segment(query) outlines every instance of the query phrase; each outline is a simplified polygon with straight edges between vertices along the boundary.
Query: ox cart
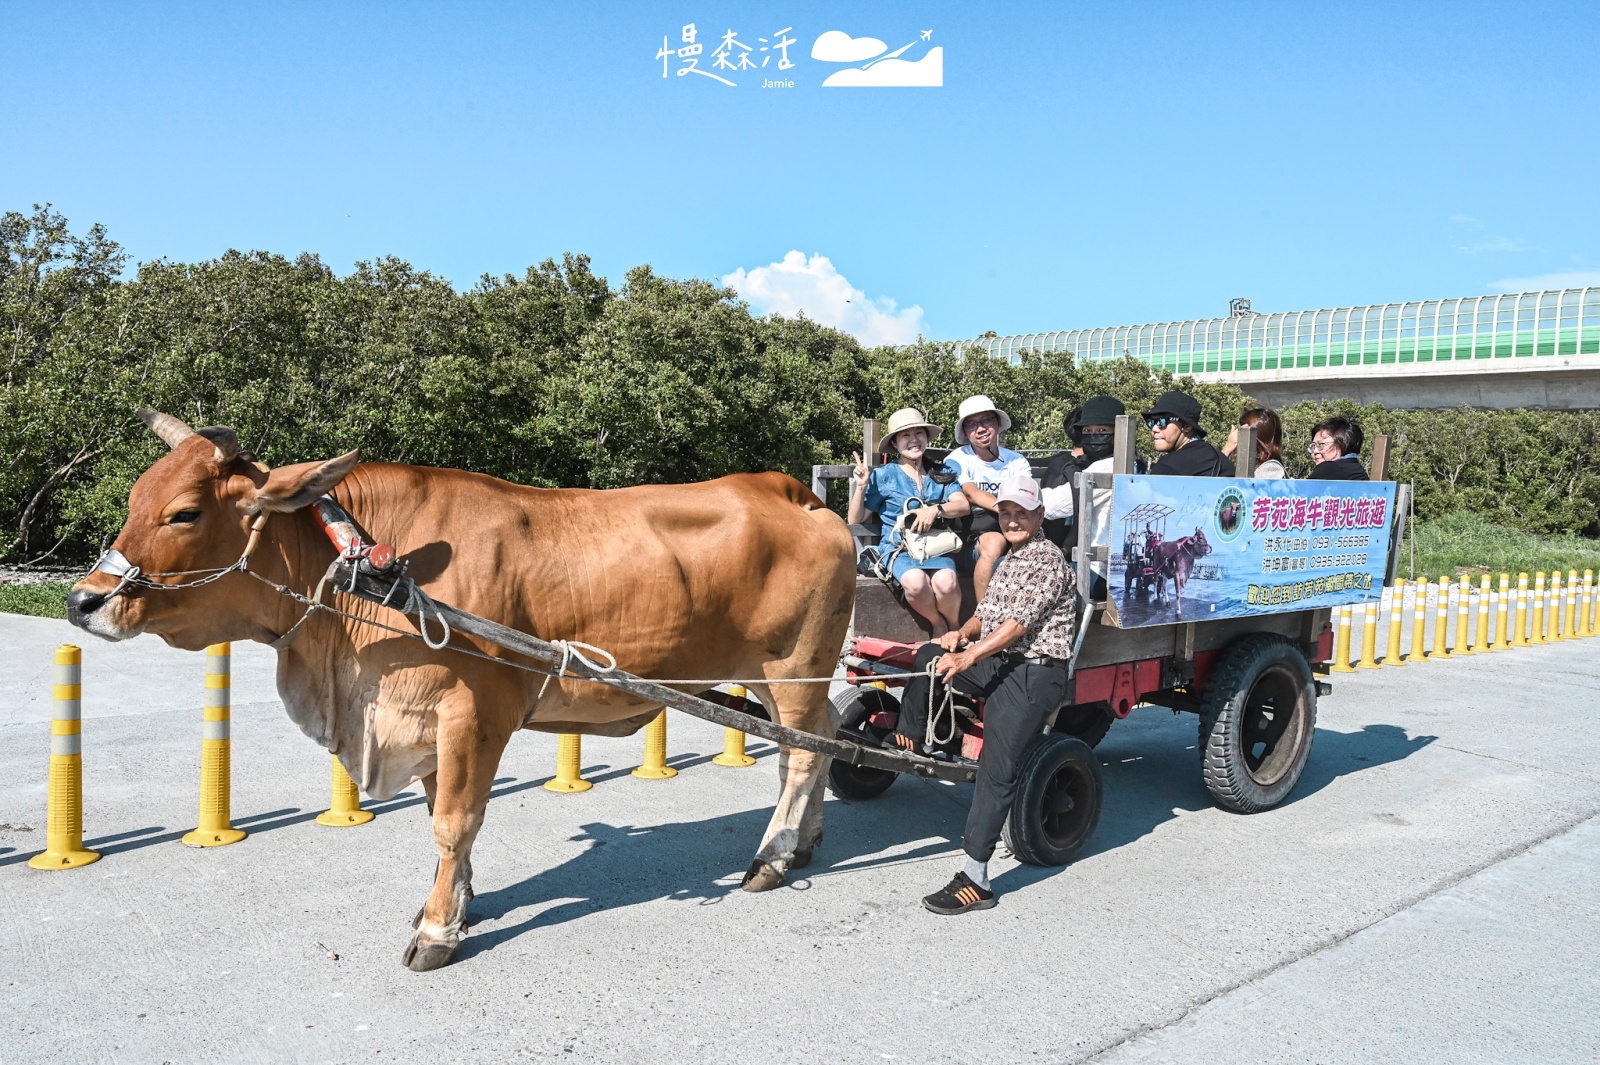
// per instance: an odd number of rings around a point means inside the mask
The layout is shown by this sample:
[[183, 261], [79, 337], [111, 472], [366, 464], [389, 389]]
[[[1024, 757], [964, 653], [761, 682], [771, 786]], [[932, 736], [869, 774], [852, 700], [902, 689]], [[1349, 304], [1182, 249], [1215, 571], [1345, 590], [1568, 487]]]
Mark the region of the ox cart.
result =
[[[1282, 804], [1298, 782], [1312, 749], [1318, 697], [1332, 690], [1322, 678], [1333, 651], [1332, 609], [1378, 596], [1393, 571], [1404, 488], [1382, 481], [1366, 482], [1361, 530], [1342, 534], [1348, 492], [1321, 482], [1281, 482], [1235, 479], [1134, 477], [1131, 419], [1118, 418], [1115, 473], [1076, 476], [1076, 514], [1090, 514], [1094, 491], [1112, 488], [1115, 544], [1081, 544], [1074, 552], [1081, 621], [1063, 704], [1020, 761], [1017, 797], [1003, 831], [1006, 843], [1020, 860], [1035, 865], [1065, 865], [1081, 852], [1092, 836], [1101, 808], [1101, 776], [1092, 748], [1139, 704], [1197, 715], [1201, 779], [1219, 806], [1247, 814]], [[928, 634], [883, 581], [858, 578], [854, 623], [844, 662], [854, 685], [834, 699], [842, 734], [875, 746], [899, 721], [898, 690]], [[983, 702], [955, 692], [941, 724], [930, 720], [928, 740], [940, 758], [969, 766], [982, 750]], [[894, 783], [897, 773], [874, 764], [839, 760], [830, 768], [830, 790], [853, 801], [876, 798]], [[1259, 574], [1236, 600], [1227, 593], [1241, 557]], [[1091, 601], [1091, 572], [1110, 576], [1107, 600]], [[1387, 439], [1379, 438], [1373, 466], [1380, 477], [1386, 463]], [[1198, 565], [1209, 548], [1205, 525], [1225, 554]], [[1254, 456], [1253, 430], [1246, 430], [1238, 453]], [[1166, 529], [1182, 510], [1174, 529], [1195, 531], [1169, 542]], [[1243, 552], [1247, 533], [1260, 540], [1261, 551]], [[1362, 552], [1334, 550], [1360, 544]]]
[[[1021, 760], [1017, 798], [1003, 832], [1012, 853], [1031, 865], [1064, 865], [1080, 853], [1093, 834], [1101, 806], [1101, 777], [1092, 748], [1139, 704], [1197, 714], [1202, 778], [1219, 805], [1244, 813], [1271, 809], [1291, 793], [1310, 755], [1318, 697], [1331, 689], [1314, 675], [1332, 657], [1331, 607], [1378, 596], [1396, 561], [1395, 517], [1404, 507], [1404, 491], [1390, 482], [1365, 482], [1366, 502], [1356, 509], [1349, 488], [1328, 489], [1329, 482], [1133, 477], [1133, 429], [1125, 415], [1117, 429], [1116, 474], [1076, 474], [1077, 514], [1091, 514], [1095, 492], [1112, 488], [1115, 515], [1129, 509], [1143, 517], [1184, 511], [1190, 521], [1201, 498], [1221, 544], [1233, 549], [1250, 520], [1257, 531], [1358, 527], [1344, 521], [1360, 510], [1363, 531], [1337, 536], [1338, 548], [1366, 547], [1334, 553], [1334, 535], [1270, 535], [1268, 554], [1231, 552], [1266, 573], [1304, 579], [1251, 582], [1246, 601], [1212, 590], [1190, 596], [1190, 620], [1183, 620], [1184, 587], [1176, 584], [1169, 603], [1151, 602], [1116, 573], [1151, 563], [1134, 553], [1086, 543], [1073, 551], [1082, 613], [1064, 701]], [[832, 758], [829, 786], [839, 797], [862, 801], [880, 796], [902, 774], [953, 782], [975, 781], [983, 739], [983, 702], [955, 692], [930, 720], [931, 757], [907, 752], [882, 742], [898, 721], [899, 698], [926, 634], [890, 589], [876, 578], [858, 578], [852, 633], [842, 656], [844, 690], [833, 699], [840, 723], [836, 736], [816, 736], [769, 721], [756, 704], [716, 689], [690, 691], [626, 673], [597, 648], [544, 640], [429, 598], [406, 574], [392, 547], [365, 544], [350, 518], [325, 496], [315, 510], [341, 554], [329, 578], [348, 594], [415, 615], [424, 640], [442, 647], [456, 629], [540, 662], [551, 674], [587, 678], [709, 721]], [[1090, 600], [1091, 566], [1111, 571], [1110, 598]], [[818, 488], [825, 477], [848, 477], [849, 466], [818, 469]], [[1348, 567], [1344, 575], [1310, 577], [1325, 564]], [[1253, 452], [1253, 433], [1243, 431], [1240, 452]]]

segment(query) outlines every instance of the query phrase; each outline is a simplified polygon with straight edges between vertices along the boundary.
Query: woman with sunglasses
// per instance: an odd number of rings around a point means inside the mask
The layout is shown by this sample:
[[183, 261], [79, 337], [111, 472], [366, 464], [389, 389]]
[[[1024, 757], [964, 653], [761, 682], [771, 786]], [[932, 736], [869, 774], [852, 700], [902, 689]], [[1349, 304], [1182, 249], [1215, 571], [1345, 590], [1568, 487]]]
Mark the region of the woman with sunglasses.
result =
[[1206, 431], [1200, 426], [1201, 408], [1196, 398], [1179, 391], [1167, 391], [1160, 396], [1150, 410], [1144, 411], [1144, 420], [1151, 431], [1154, 448], [1161, 456], [1150, 471], [1151, 475], [1235, 477], [1235, 466], [1229, 458], [1204, 439]]

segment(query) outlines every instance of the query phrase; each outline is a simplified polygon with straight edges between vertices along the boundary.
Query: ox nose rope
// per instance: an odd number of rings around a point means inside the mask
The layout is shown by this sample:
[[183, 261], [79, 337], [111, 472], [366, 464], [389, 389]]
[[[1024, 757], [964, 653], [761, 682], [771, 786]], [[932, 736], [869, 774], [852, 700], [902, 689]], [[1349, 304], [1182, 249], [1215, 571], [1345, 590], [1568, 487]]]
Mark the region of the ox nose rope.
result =
[[[109, 600], [121, 594], [130, 586], [153, 590], [173, 591], [191, 589], [210, 584], [233, 572], [249, 572], [249, 561], [261, 539], [262, 531], [271, 512], [262, 511], [255, 519], [250, 528], [246, 547], [238, 559], [226, 567], [155, 573], [146, 573], [115, 549], [108, 550], [98, 561], [91, 572], [104, 572], [119, 578], [119, 583], [104, 599]], [[174, 583], [165, 583], [157, 578], [184, 577], [199, 576], [197, 580]]]

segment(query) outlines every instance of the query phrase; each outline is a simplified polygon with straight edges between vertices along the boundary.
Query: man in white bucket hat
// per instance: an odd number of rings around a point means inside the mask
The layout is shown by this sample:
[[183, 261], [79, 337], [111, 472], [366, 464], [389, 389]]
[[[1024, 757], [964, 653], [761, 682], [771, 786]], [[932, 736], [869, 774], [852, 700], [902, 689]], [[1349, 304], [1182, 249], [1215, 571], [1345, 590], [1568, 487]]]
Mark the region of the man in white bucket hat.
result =
[[1063, 700], [1078, 618], [1077, 580], [1059, 548], [1042, 534], [1045, 508], [1039, 484], [1030, 476], [1010, 477], [997, 488], [997, 504], [1005, 554], [973, 616], [965, 625], [918, 650], [913, 674], [907, 681], [892, 742], [901, 749], [921, 751], [928, 738], [929, 666], [933, 664], [941, 682], [967, 694], [984, 698], [982, 749], [963, 842], [968, 861], [944, 889], [924, 898], [925, 907], [938, 914], [956, 914], [996, 905], [987, 867], [1016, 794], [1020, 760]]
[[1003, 434], [1011, 428], [1011, 418], [986, 395], [978, 394], [963, 400], [959, 406], [955, 437], [961, 447], [949, 455], [947, 462], [956, 467], [963, 492], [973, 510], [967, 533], [973, 545], [973, 568], [974, 590], [979, 600], [983, 597], [996, 565], [1006, 548], [1006, 542], [1000, 531], [995, 494], [1001, 483], [1009, 477], [1031, 477], [1031, 468], [1025, 456], [1001, 446]]

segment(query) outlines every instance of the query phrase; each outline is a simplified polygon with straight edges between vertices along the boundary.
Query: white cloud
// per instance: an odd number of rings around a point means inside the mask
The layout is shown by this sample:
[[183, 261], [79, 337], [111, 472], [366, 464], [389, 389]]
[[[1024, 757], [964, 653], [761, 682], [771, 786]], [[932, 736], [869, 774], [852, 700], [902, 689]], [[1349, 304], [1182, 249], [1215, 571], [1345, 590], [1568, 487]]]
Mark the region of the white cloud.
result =
[[1456, 224], [1468, 224], [1481, 225], [1480, 220], [1472, 216], [1464, 214], [1454, 214], [1449, 217], [1449, 221]]
[[1489, 240], [1469, 245], [1457, 246], [1457, 250], [1466, 253], [1476, 255], [1487, 253], [1516, 252], [1527, 250], [1525, 245], [1521, 241], [1504, 236], [1496, 236]]
[[830, 75], [823, 83], [823, 87], [941, 87], [943, 83], [942, 47], [937, 46], [930, 49], [923, 58], [914, 62], [895, 58], [881, 60], [862, 68], [844, 68]]
[[1535, 276], [1503, 279], [1489, 283], [1486, 287], [1491, 291], [1506, 292], [1528, 292], [1567, 288], [1578, 288], [1590, 286], [1600, 286], [1600, 270], [1554, 272]]
[[917, 305], [901, 309], [891, 297], [870, 298], [841, 275], [827, 257], [790, 250], [781, 261], [747, 270], [740, 268], [722, 278], [723, 285], [732, 288], [760, 314], [776, 313], [790, 318], [801, 312], [814, 321], [849, 333], [867, 346], [911, 344], [924, 330], [924, 311]]
[[816, 39], [811, 50], [811, 58], [828, 62], [859, 62], [873, 58], [887, 50], [887, 45], [882, 40], [869, 37], [853, 38], [842, 30], [828, 30]]

